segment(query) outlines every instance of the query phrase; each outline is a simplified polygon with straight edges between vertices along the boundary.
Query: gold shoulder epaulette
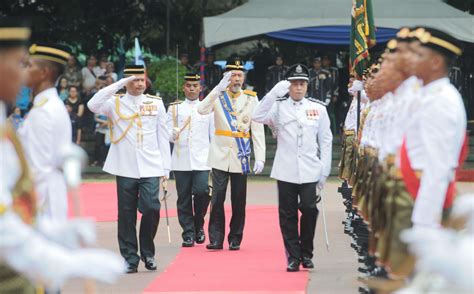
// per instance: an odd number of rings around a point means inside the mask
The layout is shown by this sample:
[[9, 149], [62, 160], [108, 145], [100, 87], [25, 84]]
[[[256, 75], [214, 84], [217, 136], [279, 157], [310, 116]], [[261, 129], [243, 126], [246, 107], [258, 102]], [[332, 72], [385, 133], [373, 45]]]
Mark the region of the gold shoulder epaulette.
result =
[[247, 95], [256, 97], [257, 95], [257, 93], [253, 91], [249, 90], [244, 90], [243, 93]]
[[42, 98], [41, 100], [33, 105], [33, 108], [38, 108], [43, 106], [50, 100], [47, 98]]
[[178, 101], [170, 102], [169, 105], [175, 105], [180, 104], [184, 101], [180, 100], [176, 100]]
[[161, 97], [148, 94], [145, 95], [145, 96], [152, 99], [157, 99], [162, 100], [162, 98]]

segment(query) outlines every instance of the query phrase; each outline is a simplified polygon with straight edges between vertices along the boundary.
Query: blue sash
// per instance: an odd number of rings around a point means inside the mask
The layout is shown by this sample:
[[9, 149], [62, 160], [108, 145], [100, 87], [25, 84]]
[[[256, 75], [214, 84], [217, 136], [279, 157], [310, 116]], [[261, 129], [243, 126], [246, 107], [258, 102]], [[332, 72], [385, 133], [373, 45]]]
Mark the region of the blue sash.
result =
[[[238, 157], [241, 162], [243, 174], [250, 174], [250, 164], [249, 162], [251, 150], [250, 147], [250, 139], [244, 138], [239, 138], [235, 137], [236, 142], [238, 147]], [[232, 121], [237, 121], [237, 118], [232, 114], [228, 112], [224, 106], [224, 103], [227, 105], [228, 109], [233, 109], [229, 98], [226, 92], [223, 92], [223, 95], [225, 102], [221, 98], [220, 101], [225, 115], [229, 126], [232, 132], [237, 132], [238, 130], [232, 125]]]

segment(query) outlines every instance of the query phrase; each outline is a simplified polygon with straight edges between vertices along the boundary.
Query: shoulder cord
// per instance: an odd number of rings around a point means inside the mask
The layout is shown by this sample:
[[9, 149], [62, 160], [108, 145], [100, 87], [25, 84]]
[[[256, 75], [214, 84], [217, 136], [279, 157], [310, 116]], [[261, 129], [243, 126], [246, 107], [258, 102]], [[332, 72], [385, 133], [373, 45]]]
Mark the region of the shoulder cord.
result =
[[[191, 115], [189, 115], [184, 124], [180, 129], [178, 132], [178, 135], [176, 139], [175, 140], [176, 143], [179, 141], [180, 137], [179, 135], [189, 126], [190, 129], [191, 127]], [[176, 106], [172, 108], [173, 118], [173, 124], [175, 128], [178, 126], [178, 119], [176, 111], [178, 106], [179, 105], [174, 105]], [[176, 152], [177, 152], [177, 156], [179, 156], [179, 149], [178, 145], [179, 144], [175, 144]], [[189, 141], [189, 137], [188, 135], [188, 139]]]
[[[114, 122], [109, 119], [108, 122], [109, 127], [110, 139], [111, 143], [116, 144], [120, 142], [124, 138], [128, 132], [132, 127], [135, 121], [139, 130], [137, 132], [137, 143], [142, 146], [143, 142], [142, 122], [141, 117], [137, 112], [129, 116], [126, 116], [120, 112], [120, 98], [116, 96], [115, 105], [115, 111], [120, 118]], [[119, 120], [129, 121], [129, 124], [122, 134], [116, 139], [114, 138], [113, 131], [113, 125], [118, 123]]]
[[[20, 164], [21, 174], [12, 191], [13, 203], [13, 209], [22, 219], [26, 224], [32, 224], [35, 222], [35, 218], [37, 214], [37, 200], [33, 181], [24, 151], [18, 138], [10, 125], [7, 125], [7, 127], [3, 128], [5, 133], [5, 137], [12, 143]], [[2, 132], [0, 129], [0, 135]]]
[[277, 107], [275, 119], [275, 122], [274, 127], [270, 130], [272, 130], [272, 137], [276, 139], [278, 135], [279, 127], [280, 129], [280, 106], [282, 102], [277, 101]]

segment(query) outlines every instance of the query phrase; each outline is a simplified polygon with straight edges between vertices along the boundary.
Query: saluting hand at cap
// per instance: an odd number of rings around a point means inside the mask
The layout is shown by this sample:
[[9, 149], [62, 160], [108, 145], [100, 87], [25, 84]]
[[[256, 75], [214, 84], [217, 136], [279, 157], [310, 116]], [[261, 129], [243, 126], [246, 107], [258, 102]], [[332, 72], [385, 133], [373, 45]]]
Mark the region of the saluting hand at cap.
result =
[[218, 92], [221, 92], [226, 91], [226, 90], [230, 83], [230, 79], [232, 75], [232, 73], [230, 70], [223, 75], [223, 77], [219, 83], [215, 88]]
[[291, 84], [288, 80], [283, 80], [279, 82], [271, 89], [269, 94], [274, 98], [281, 97], [285, 96], [289, 91], [289, 88]]

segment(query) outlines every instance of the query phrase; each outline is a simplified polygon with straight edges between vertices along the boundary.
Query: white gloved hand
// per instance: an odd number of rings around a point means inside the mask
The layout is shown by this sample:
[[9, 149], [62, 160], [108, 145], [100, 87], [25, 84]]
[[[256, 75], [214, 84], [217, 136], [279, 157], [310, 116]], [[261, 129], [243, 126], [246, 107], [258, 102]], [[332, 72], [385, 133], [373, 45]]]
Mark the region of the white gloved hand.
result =
[[263, 170], [264, 166], [264, 162], [262, 161], [255, 161], [254, 168], [253, 170], [255, 174], [260, 174]]
[[357, 92], [363, 90], [363, 82], [359, 80], [355, 80], [352, 82], [352, 86], [348, 89], [348, 91], [352, 96], [356, 95]]
[[85, 246], [89, 246], [95, 244], [96, 240], [96, 230], [95, 223], [92, 219], [78, 218], [63, 222], [55, 221], [48, 219], [42, 219], [38, 220], [38, 230], [50, 240], [62, 246], [73, 249]]
[[75, 144], [71, 144], [66, 149], [61, 151], [63, 160], [63, 165], [62, 167], [67, 186], [74, 189], [78, 188], [81, 182], [81, 174], [82, 168], [86, 165], [87, 161], [87, 153], [80, 146]]
[[321, 175], [321, 177], [318, 183], [317, 182], [317, 187], [319, 190], [323, 190], [324, 188], [325, 183], [327, 179], [327, 176], [325, 176]]
[[364, 89], [363, 91], [362, 89], [361, 94], [361, 103], [365, 103], [364, 104], [370, 101], [369, 100], [369, 99]]
[[290, 82], [286, 80], [283, 80], [279, 82], [270, 90], [269, 95], [272, 97], [277, 98], [285, 96], [289, 91], [289, 88], [291, 84]]
[[79, 277], [97, 280], [111, 284], [117, 281], [120, 276], [125, 273], [126, 264], [122, 257], [110, 251], [102, 249], [81, 249], [71, 253], [73, 259], [69, 269], [69, 273], [70, 277]]
[[180, 132], [180, 128], [176, 128], [178, 127], [174, 128], [173, 127], [172, 133], [173, 141], [176, 141], [179, 137]]
[[225, 73], [224, 73], [223, 77], [219, 83], [214, 89], [216, 91], [220, 93], [221, 92], [226, 91], [230, 83], [230, 79], [232, 75], [232, 73], [233, 72], [229, 71]]
[[116, 90], [117, 91], [124, 87], [126, 84], [135, 79], [136, 79], [136, 76], [132, 76], [134, 75], [128, 77], [120, 79], [120, 80], [112, 84], [111, 86], [115, 86], [114, 87]]

